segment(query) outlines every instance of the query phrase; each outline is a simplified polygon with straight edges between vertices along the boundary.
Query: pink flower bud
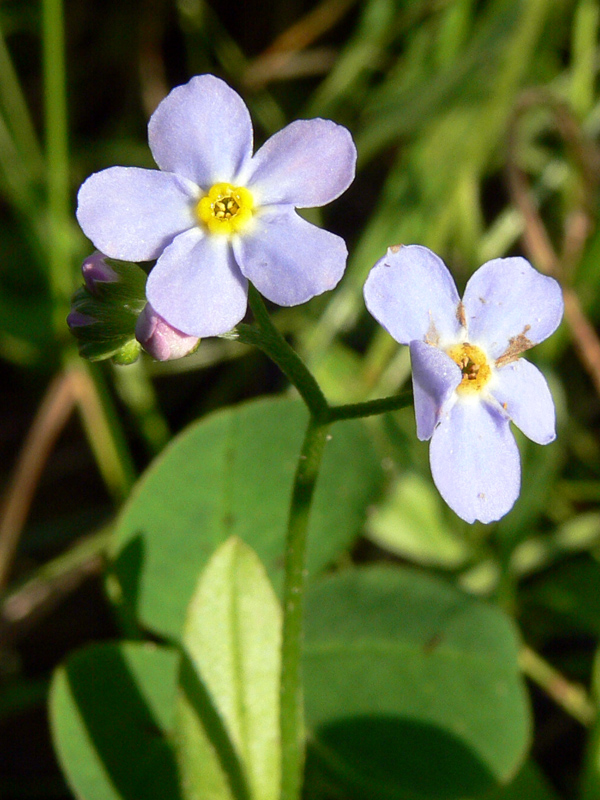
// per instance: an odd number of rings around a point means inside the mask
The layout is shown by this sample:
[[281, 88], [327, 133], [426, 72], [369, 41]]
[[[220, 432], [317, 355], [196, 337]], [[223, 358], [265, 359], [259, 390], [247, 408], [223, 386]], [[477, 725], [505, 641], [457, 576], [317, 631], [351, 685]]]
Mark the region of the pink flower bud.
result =
[[148, 303], [138, 318], [136, 326], [136, 337], [142, 346], [155, 360], [164, 361], [176, 359], [186, 356], [196, 349], [200, 341], [198, 337], [187, 335], [173, 327], [162, 317]]

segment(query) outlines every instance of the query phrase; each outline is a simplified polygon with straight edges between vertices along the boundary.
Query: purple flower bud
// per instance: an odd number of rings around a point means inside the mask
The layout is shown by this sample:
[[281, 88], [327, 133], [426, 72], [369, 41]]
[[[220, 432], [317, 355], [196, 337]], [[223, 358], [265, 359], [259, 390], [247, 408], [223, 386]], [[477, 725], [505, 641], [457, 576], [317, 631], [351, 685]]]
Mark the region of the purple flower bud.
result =
[[142, 346], [155, 360], [164, 361], [176, 359], [186, 356], [195, 350], [200, 342], [199, 338], [185, 334], [170, 325], [148, 303], [140, 315], [136, 325], [136, 337]]
[[70, 329], [74, 329], [81, 328], [92, 325], [98, 322], [98, 320], [91, 316], [74, 310], [70, 312], [67, 318], [67, 323]]
[[67, 322], [72, 334], [77, 338], [80, 355], [92, 361], [111, 359], [118, 364], [133, 363], [141, 349], [135, 338], [135, 324], [147, 301], [145, 295], [146, 273], [137, 265], [126, 261], [112, 260], [97, 250], [82, 263], [82, 272], [85, 283], [73, 295], [71, 309]]
[[111, 283], [119, 280], [119, 276], [106, 262], [106, 256], [98, 251], [96, 251], [85, 259], [82, 265], [82, 272], [85, 284], [89, 292], [95, 295], [97, 294], [96, 283]]

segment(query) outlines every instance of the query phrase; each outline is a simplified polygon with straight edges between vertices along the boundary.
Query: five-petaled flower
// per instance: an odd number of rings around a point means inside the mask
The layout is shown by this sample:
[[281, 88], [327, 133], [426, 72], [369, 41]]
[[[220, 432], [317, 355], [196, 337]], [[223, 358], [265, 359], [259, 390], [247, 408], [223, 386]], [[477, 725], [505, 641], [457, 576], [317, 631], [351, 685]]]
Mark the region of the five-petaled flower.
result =
[[521, 353], [550, 336], [560, 323], [563, 311], [562, 292], [556, 281], [537, 272], [524, 258], [516, 257], [488, 261], [469, 279], [462, 302], [450, 273], [441, 259], [426, 247], [414, 245], [389, 248], [387, 255], [374, 266], [365, 285], [364, 296], [369, 311], [397, 341], [410, 346], [418, 439], [430, 441], [430, 463], [435, 484], [448, 505], [467, 522], [497, 520], [511, 509], [520, 492], [520, 460], [517, 446], [509, 425], [510, 420], [532, 441], [545, 445], [555, 438], [555, 410], [545, 378]]
[[149, 304], [169, 325], [194, 338], [221, 334], [233, 328], [246, 314], [248, 279], [268, 299], [284, 307], [300, 304], [336, 285], [344, 272], [348, 252], [343, 239], [309, 223], [296, 213], [295, 208], [321, 206], [337, 198], [353, 180], [357, 153], [349, 131], [337, 124], [321, 119], [295, 121], [270, 138], [253, 156], [253, 136], [250, 115], [241, 97], [219, 78], [203, 74], [174, 89], [159, 105], [149, 121], [149, 145], [159, 170], [113, 167], [92, 175], [79, 190], [77, 216], [82, 229], [98, 249], [112, 258], [133, 261], [158, 259], [149, 276], [146, 289]]

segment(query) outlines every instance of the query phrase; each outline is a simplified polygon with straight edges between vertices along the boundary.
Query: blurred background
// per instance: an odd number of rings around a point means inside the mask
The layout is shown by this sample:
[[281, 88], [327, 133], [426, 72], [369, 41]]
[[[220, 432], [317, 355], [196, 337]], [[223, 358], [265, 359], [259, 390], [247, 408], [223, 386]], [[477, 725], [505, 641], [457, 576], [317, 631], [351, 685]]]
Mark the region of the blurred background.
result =
[[518, 437], [524, 462], [524, 490], [514, 510], [498, 524], [468, 526], [444, 507], [430, 480], [426, 444], [417, 441], [411, 409], [370, 422], [387, 476], [350, 558], [359, 561], [399, 559], [441, 574], [470, 592], [495, 600], [517, 620], [524, 640], [523, 668], [530, 680], [536, 723], [533, 756], [560, 797], [575, 798], [593, 716], [594, 660], [600, 626], [600, 381], [600, 231], [595, 227], [600, 176], [599, 5], [593, 0], [292, 0], [282, 2], [199, 0], [67, 0], [63, 12], [59, 0], [1, 0], [0, 13], [0, 798], [70, 798], [52, 752], [45, 708], [51, 671], [72, 648], [121, 634], [103, 588], [102, 569], [112, 521], [140, 473], [183, 426], [215, 409], [259, 395], [288, 391], [284, 380], [259, 352], [227, 340], [208, 340], [189, 358], [161, 365], [144, 356], [129, 368], [81, 361], [65, 323], [71, 295], [81, 281], [79, 265], [92, 248], [74, 223], [75, 191], [88, 174], [115, 164], [154, 167], [146, 142], [146, 120], [169, 89], [196, 74], [212, 71], [240, 92], [251, 109], [258, 145], [292, 119], [322, 116], [350, 127], [359, 151], [357, 179], [343, 198], [306, 216], [345, 237], [352, 255], [339, 289], [298, 308], [274, 310], [275, 320], [314, 371], [330, 401], [351, 402], [395, 393], [410, 379], [408, 351], [395, 343], [365, 312], [361, 289], [369, 269], [391, 244], [423, 243], [439, 253], [451, 268], [461, 291], [472, 272], [487, 259], [519, 253], [564, 284], [566, 320], [555, 335], [530, 355], [546, 374], [557, 404], [559, 440], [544, 449]]

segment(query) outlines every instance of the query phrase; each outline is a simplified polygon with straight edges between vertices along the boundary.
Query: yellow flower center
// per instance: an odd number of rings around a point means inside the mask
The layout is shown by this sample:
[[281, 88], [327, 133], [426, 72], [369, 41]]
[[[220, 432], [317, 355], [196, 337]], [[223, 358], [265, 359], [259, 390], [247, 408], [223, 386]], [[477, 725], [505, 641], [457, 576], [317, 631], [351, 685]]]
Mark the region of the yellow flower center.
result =
[[207, 195], [200, 199], [196, 207], [196, 214], [199, 222], [204, 224], [211, 233], [226, 234], [232, 234], [238, 232], [247, 225], [252, 216], [254, 205], [253, 197], [249, 190], [243, 187], [235, 187], [227, 183], [217, 183], [212, 186]]
[[469, 394], [480, 392], [489, 381], [492, 374], [490, 366], [484, 353], [479, 347], [466, 343], [451, 346], [446, 353], [456, 362], [461, 369], [462, 375], [462, 380], [457, 389], [458, 393]]

